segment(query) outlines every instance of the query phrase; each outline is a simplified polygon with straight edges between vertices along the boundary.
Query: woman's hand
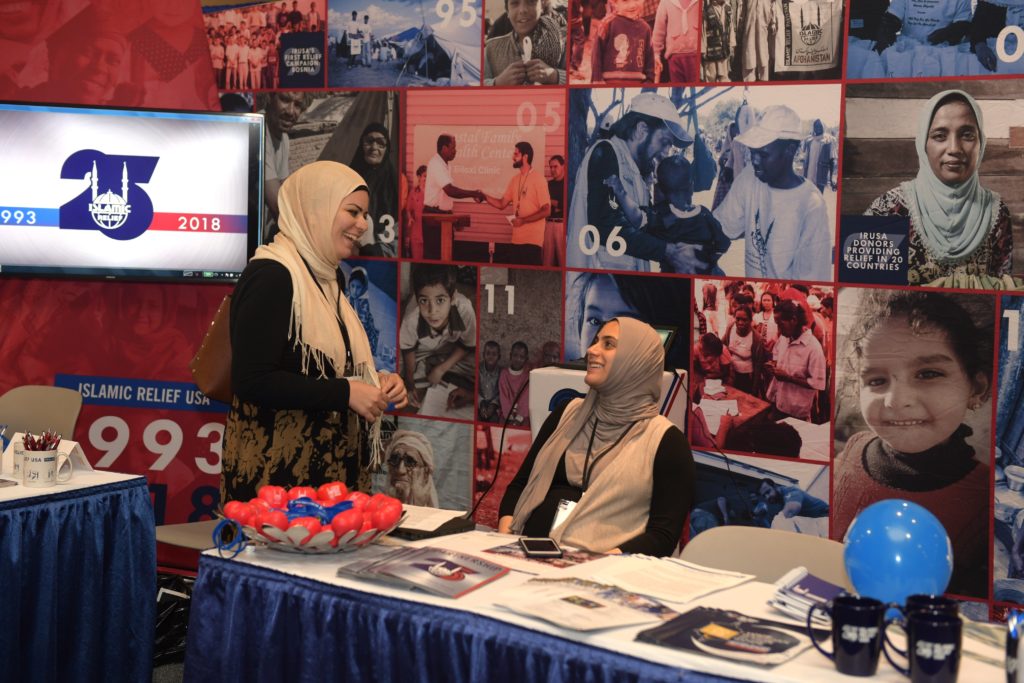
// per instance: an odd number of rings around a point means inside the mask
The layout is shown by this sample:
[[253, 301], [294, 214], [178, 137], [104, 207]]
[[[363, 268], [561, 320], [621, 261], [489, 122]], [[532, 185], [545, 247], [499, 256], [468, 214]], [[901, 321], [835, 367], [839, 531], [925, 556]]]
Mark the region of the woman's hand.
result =
[[375, 422], [384, 411], [388, 402], [382, 390], [364, 382], [355, 379], [349, 381], [349, 398], [348, 407], [369, 422]]
[[498, 533], [507, 534], [512, 534], [511, 526], [512, 527], [513, 515], [507, 515], [502, 517], [498, 521], [498, 525], [497, 529]]
[[534, 83], [554, 85], [558, 85], [558, 75], [557, 70], [549, 66], [540, 59], [532, 59], [524, 63], [525, 69], [525, 75], [527, 83]]
[[394, 405], [394, 409], [401, 409], [408, 405], [408, 397], [406, 387], [401, 377], [395, 374], [386, 372], [380, 372], [379, 376], [381, 388], [388, 402]]
[[503, 70], [494, 80], [495, 86], [510, 86], [521, 85], [525, 83], [526, 75], [526, 67], [524, 63], [520, 61], [515, 61]]

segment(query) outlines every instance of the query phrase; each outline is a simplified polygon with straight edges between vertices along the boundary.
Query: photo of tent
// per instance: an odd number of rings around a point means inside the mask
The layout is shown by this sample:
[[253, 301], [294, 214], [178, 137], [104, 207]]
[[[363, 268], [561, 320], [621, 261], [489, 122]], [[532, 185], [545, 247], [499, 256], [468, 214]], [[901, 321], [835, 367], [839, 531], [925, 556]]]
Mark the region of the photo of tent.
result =
[[461, 86], [480, 85], [481, 19], [479, 9], [443, 15], [442, 10], [453, 5], [424, 3], [420, 0], [386, 0], [368, 7], [348, 0], [331, 0], [328, 21], [328, 81], [330, 87]]

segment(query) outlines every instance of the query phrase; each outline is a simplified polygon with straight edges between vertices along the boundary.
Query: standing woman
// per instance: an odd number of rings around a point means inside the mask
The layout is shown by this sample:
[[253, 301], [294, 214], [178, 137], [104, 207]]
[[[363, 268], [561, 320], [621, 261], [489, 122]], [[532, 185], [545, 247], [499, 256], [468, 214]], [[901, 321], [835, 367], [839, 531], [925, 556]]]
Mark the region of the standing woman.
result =
[[968, 93], [958, 90], [942, 91], [928, 101], [921, 115], [916, 142], [919, 170], [915, 179], [902, 183], [874, 200], [865, 214], [878, 216], [893, 215], [909, 217], [908, 285], [996, 289], [1012, 287], [1012, 229], [1009, 209], [996, 193], [981, 186], [978, 171], [985, 149], [982, 113], [976, 101]]
[[[390, 401], [399, 409], [407, 403], [404, 385], [397, 375], [375, 371], [367, 335], [343, 292], [339, 277], [338, 262], [351, 256], [362, 233], [366, 231], [369, 196], [364, 180], [348, 167], [334, 162], [320, 161], [301, 167], [283, 183], [279, 197], [279, 231], [271, 244], [260, 247], [237, 283], [230, 311], [233, 399], [225, 430], [221, 500], [250, 500], [261, 485], [317, 485], [333, 480], [343, 481], [352, 489], [369, 490], [372, 443], [367, 433]], [[360, 380], [360, 376], [379, 379], [380, 389]], [[379, 451], [379, 431], [374, 430]]]
[[[485, 51], [484, 85], [509, 86], [535, 84], [562, 85], [566, 84], [565, 26], [549, 11], [550, 0], [505, 0], [505, 9], [512, 26], [512, 32], [486, 40]], [[531, 47], [526, 48], [527, 38]]]
[[[499, 532], [551, 537], [562, 543], [593, 552], [612, 553], [626, 552], [662, 556], [673, 553], [694, 497], [695, 464], [684, 434], [658, 411], [664, 355], [660, 338], [652, 327], [633, 318], [619, 317], [604, 323], [587, 351], [586, 383], [591, 387], [584, 399], [575, 399], [550, 413], [499, 506]], [[552, 529], [559, 500], [577, 501], [565, 520]]]
[[398, 174], [392, 162], [390, 147], [390, 135], [387, 127], [379, 123], [370, 123], [363, 131], [357, 148], [354, 153], [351, 168], [362, 176], [370, 193], [369, 215], [373, 223], [374, 235], [373, 243], [360, 249], [361, 255], [382, 256], [397, 256], [398, 210]]

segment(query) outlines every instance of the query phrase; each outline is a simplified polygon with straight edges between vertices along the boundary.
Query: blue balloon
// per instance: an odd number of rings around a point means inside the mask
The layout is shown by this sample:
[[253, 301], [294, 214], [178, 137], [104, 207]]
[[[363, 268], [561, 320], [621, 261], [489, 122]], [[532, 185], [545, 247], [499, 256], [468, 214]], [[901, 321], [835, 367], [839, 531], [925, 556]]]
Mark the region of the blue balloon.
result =
[[851, 582], [858, 594], [883, 601], [903, 604], [908, 596], [914, 594], [943, 594], [948, 585], [953, 569], [953, 553], [951, 543], [944, 527], [934, 515], [919, 504], [899, 499], [887, 499], [875, 503], [863, 509], [850, 525], [845, 538], [844, 561]]

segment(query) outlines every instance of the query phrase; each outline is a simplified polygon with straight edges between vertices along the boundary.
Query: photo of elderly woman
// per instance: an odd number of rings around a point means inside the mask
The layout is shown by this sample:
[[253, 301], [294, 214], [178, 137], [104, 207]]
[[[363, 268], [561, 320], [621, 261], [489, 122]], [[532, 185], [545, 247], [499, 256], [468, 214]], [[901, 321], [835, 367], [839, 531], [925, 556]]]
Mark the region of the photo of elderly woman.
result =
[[359, 138], [359, 142], [351, 161], [351, 167], [363, 177], [371, 193], [370, 214], [374, 221], [373, 242], [360, 248], [360, 255], [393, 257], [397, 256], [398, 178], [395, 161], [396, 155], [392, 153], [391, 134], [387, 126], [378, 122], [368, 123]]
[[840, 541], [857, 514], [869, 504], [893, 497], [918, 503], [933, 513], [945, 527], [953, 546], [954, 568], [947, 592], [972, 597], [987, 597], [991, 406], [994, 300], [986, 296], [920, 291], [844, 288], [839, 291], [838, 335], [839, 357], [836, 421], [831, 536]]
[[886, 84], [884, 94], [877, 85], [852, 85], [847, 88], [846, 135], [844, 155], [840, 266], [840, 280], [850, 282], [904, 284], [965, 289], [1017, 289], [1023, 286], [1021, 260], [1014, 266], [1014, 244], [1022, 244], [1019, 226], [1012, 226], [1011, 217], [1024, 209], [1024, 198], [1018, 190], [1023, 163], [1019, 154], [1009, 152], [1010, 120], [1000, 114], [1002, 106], [1018, 106], [1024, 98], [1024, 84], [1001, 83], [997, 91], [977, 83], [944, 83]]
[[470, 496], [471, 448], [471, 425], [400, 416], [386, 418], [382, 426], [384, 472], [374, 475], [373, 490], [384, 492], [401, 500], [403, 504], [468, 511]]
[[489, 0], [485, 7], [489, 25], [493, 21], [485, 44], [484, 57], [484, 85], [510, 86], [531, 85], [566, 85], [566, 24], [564, 6], [557, 9], [552, 6], [555, 0], [503, 0]]

